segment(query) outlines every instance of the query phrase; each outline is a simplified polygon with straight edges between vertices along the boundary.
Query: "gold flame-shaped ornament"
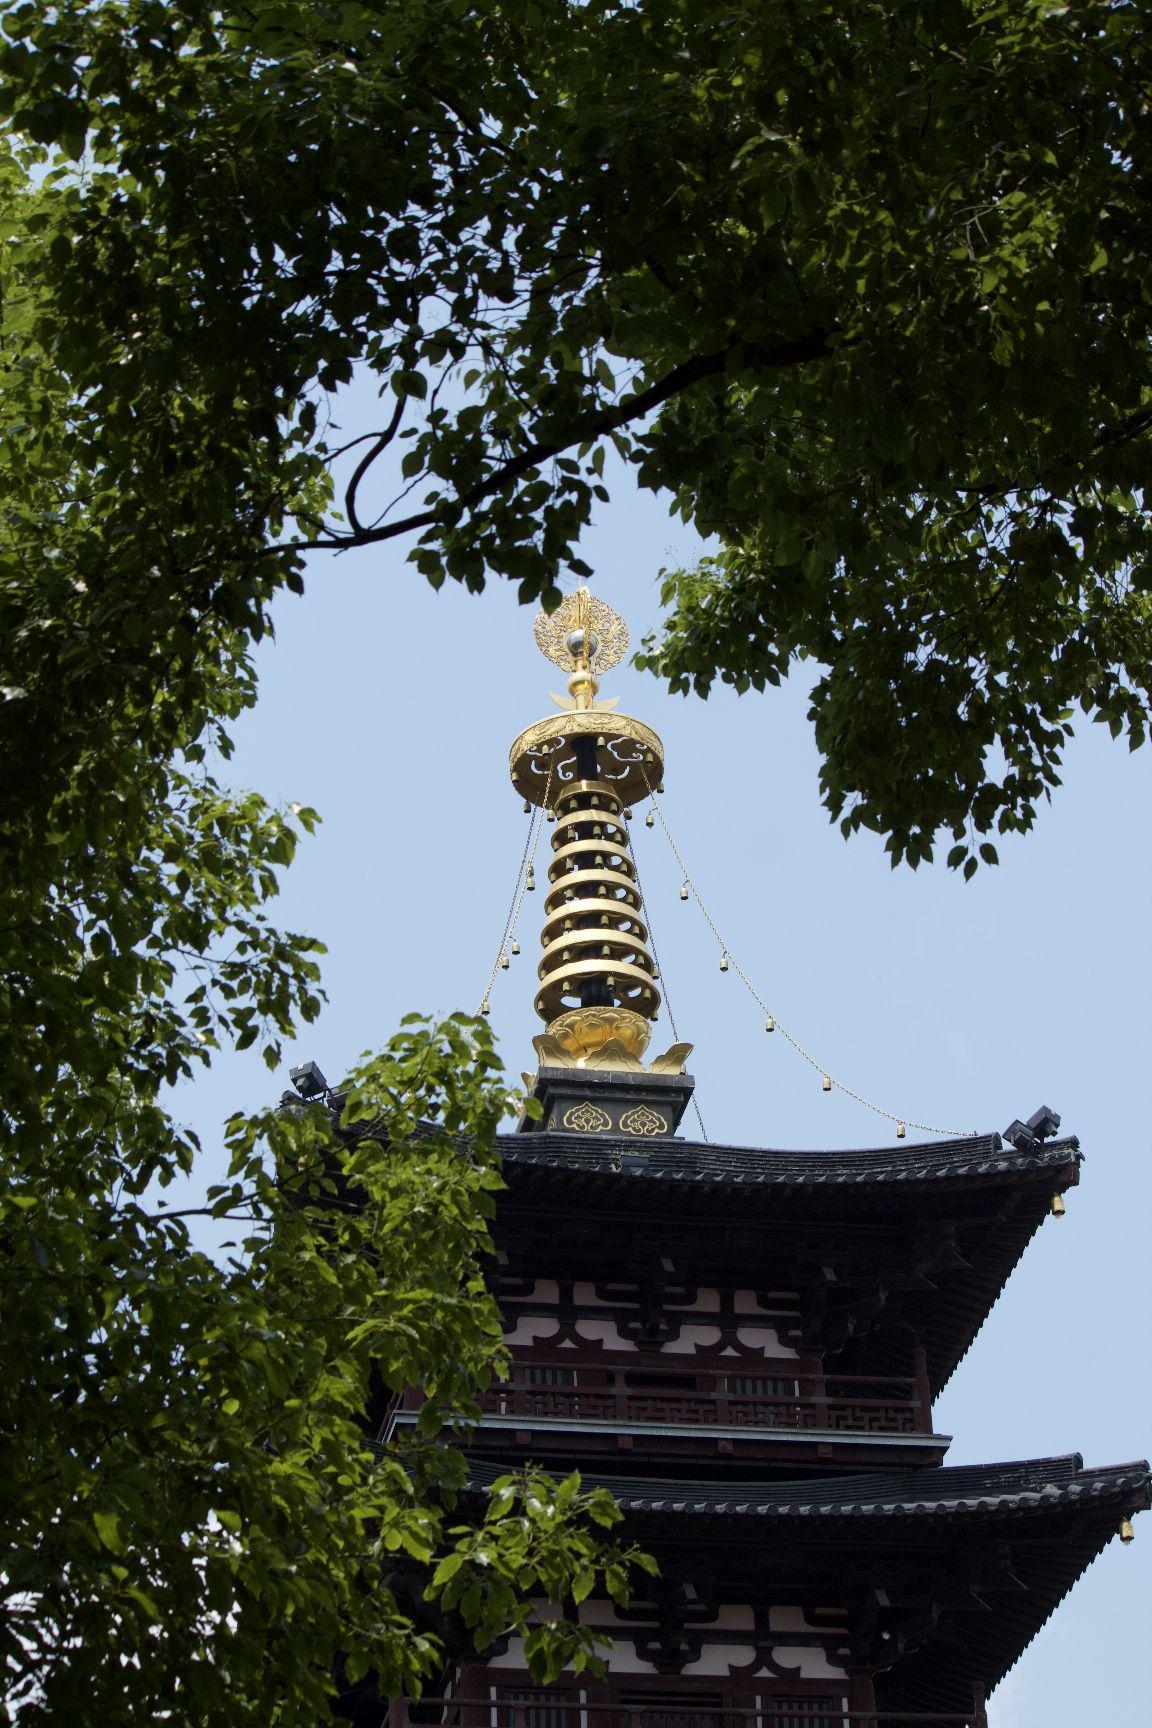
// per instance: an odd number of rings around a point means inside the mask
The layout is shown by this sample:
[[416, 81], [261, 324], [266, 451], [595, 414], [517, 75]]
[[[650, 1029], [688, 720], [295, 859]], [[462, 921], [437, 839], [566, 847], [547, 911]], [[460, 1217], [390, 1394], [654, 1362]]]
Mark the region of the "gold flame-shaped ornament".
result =
[[[625, 815], [663, 783], [664, 749], [657, 734], [641, 722], [615, 711], [618, 698], [598, 702], [599, 673], [617, 664], [628, 650], [628, 631], [621, 617], [583, 586], [565, 598], [552, 613], [540, 612], [533, 627], [537, 643], [546, 657], [569, 672], [566, 697], [552, 696], [562, 711], [527, 728], [512, 744], [509, 769], [518, 794], [554, 817], [535, 1007], [547, 1029], [533, 1041], [541, 1065], [640, 1070], [661, 1001]], [[679, 1073], [692, 1046], [680, 1043], [650, 1064], [650, 1072]]]

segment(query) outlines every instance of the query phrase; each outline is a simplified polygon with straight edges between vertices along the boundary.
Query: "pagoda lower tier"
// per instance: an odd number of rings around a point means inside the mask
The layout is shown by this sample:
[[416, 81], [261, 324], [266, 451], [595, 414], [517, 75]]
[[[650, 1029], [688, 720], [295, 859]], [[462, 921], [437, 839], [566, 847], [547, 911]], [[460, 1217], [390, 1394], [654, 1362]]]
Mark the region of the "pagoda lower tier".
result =
[[[505, 1138], [490, 1277], [505, 1317], [510, 1373], [490, 1387], [469, 1443], [472, 1497], [479, 1503], [494, 1477], [527, 1462], [609, 1488], [625, 1514], [625, 1534], [655, 1556], [661, 1570], [624, 1612], [592, 1599], [579, 1615], [612, 1642], [606, 1682], [571, 1675], [544, 1689], [533, 1684], [515, 1641], [473, 1657], [460, 1627], [436, 1625], [450, 1655], [439, 1698], [388, 1706], [390, 1728], [412, 1721], [454, 1728], [844, 1728], [987, 1723], [984, 1701], [1091, 1560], [1150, 1498], [1146, 1463], [1086, 1471], [1079, 1456], [950, 1468], [932, 1403], [975, 1337], [1029, 1241], [1080, 1177], [1076, 1140], [1008, 1146], [995, 1134], [927, 1145], [806, 1153], [716, 1146], [662, 1134], [630, 1140], [605, 1106], [606, 1132], [530, 1129]], [[422, 1402], [418, 1388], [374, 1410], [377, 1445], [401, 1441]], [[617, 1081], [586, 1074], [580, 1082], [598, 1104]], [[382, 1703], [355, 1710], [361, 1728], [385, 1720]]]
[[[415, 1720], [479, 1728], [790, 1728], [873, 1724], [981, 1724], [985, 1698], [1124, 1519], [1148, 1504], [1148, 1466], [1141, 1463], [1091, 1471], [1077, 1455], [1011, 1463], [780, 1482], [585, 1476], [585, 1484], [609, 1488], [625, 1513], [625, 1531], [659, 1560], [662, 1574], [623, 1611], [596, 1599], [580, 1604], [580, 1619], [612, 1639], [609, 1680], [597, 1685], [584, 1676], [546, 1689], [532, 1686], [518, 1640], [451, 1667], [451, 1696], [413, 1706]], [[475, 1465], [471, 1492], [481, 1495], [496, 1469]], [[393, 1728], [407, 1712], [393, 1706]]]

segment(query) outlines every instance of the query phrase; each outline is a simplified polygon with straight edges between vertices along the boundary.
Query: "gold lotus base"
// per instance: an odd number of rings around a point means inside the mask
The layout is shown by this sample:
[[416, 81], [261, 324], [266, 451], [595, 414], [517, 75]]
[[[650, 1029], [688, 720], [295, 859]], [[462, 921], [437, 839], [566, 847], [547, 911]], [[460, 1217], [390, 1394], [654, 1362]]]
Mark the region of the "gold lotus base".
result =
[[[651, 1027], [644, 1017], [627, 1009], [613, 1008], [588, 1008], [570, 1011], [554, 1019], [545, 1033], [533, 1038], [533, 1046], [542, 1067], [580, 1068], [624, 1072], [644, 1071], [642, 1057], [651, 1036]], [[682, 1074], [693, 1045], [686, 1043], [677, 1043], [650, 1063], [647, 1072]], [[525, 1082], [531, 1088], [533, 1076], [525, 1075]]]
[[547, 1035], [557, 1040], [570, 1057], [578, 1062], [595, 1054], [610, 1042], [617, 1042], [637, 1063], [643, 1055], [651, 1037], [651, 1025], [645, 1017], [629, 1009], [602, 1007], [571, 1009], [548, 1023]]

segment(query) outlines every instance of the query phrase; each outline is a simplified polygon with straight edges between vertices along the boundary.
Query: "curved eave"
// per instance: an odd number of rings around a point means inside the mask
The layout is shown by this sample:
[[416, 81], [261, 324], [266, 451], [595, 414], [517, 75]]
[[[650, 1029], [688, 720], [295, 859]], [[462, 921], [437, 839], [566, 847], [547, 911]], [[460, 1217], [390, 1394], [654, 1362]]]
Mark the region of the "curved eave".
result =
[[[641, 1219], [687, 1213], [700, 1220], [890, 1222], [922, 1230], [936, 1225], [955, 1230], [957, 1253], [933, 1289], [904, 1297], [904, 1312], [925, 1343], [931, 1389], [937, 1395], [970, 1347], [1033, 1235], [1048, 1215], [1052, 1196], [1077, 1183], [1081, 1158], [1077, 1140], [1071, 1137], [1021, 1151], [994, 1134], [943, 1142], [847, 1151], [801, 1151], [728, 1147], [673, 1139], [640, 1146], [620, 1138], [528, 1133], [500, 1139], [511, 1205], [568, 1208]], [[879, 1329], [858, 1343], [856, 1373], [902, 1372], [904, 1345], [891, 1345]]]
[[738, 1196], [741, 1209], [747, 1206], [750, 1191], [794, 1192], [808, 1201], [850, 1190], [856, 1199], [869, 1190], [901, 1185], [967, 1183], [983, 1178], [1052, 1172], [1079, 1161], [1078, 1141], [1072, 1136], [1023, 1151], [1007, 1144], [995, 1133], [945, 1141], [855, 1150], [800, 1150], [727, 1146], [673, 1139], [640, 1142], [622, 1137], [543, 1133], [499, 1136], [500, 1153], [510, 1170], [550, 1170], [557, 1174], [556, 1188], [564, 1187], [564, 1175], [607, 1183], [618, 1203], [627, 1205], [629, 1189], [637, 1196], [655, 1186], [666, 1191], [665, 1198], [689, 1188], [695, 1208], [704, 1195], [714, 1196], [715, 1210], [723, 1209], [725, 1198]]

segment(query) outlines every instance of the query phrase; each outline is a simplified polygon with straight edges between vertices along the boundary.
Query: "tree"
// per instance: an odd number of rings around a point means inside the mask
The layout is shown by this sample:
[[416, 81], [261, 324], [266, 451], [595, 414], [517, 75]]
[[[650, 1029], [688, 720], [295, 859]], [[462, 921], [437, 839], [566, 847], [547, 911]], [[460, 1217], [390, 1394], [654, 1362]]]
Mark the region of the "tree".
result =
[[[1131, 5], [985, 0], [734, 6], [707, 0], [504, 0], [214, 6], [206, 0], [24, 0], [4, 16], [0, 402], [4, 767], [3, 982], [6, 1275], [23, 1298], [5, 1329], [10, 1622], [5, 1653], [37, 1711], [119, 1712], [315, 1714], [336, 1648], [408, 1685], [430, 1647], [400, 1644], [400, 1605], [373, 1621], [360, 1585], [391, 1536], [412, 1555], [472, 1554], [440, 1586], [469, 1609], [475, 1537], [450, 1535], [451, 1427], [372, 1474], [354, 1441], [370, 1358], [433, 1386], [428, 1427], [463, 1416], [498, 1354], [475, 1270], [503, 1093], [481, 1025], [411, 1030], [361, 1075], [352, 1102], [383, 1127], [339, 1141], [317, 1117], [269, 1116], [235, 1123], [236, 1183], [205, 1206], [249, 1221], [238, 1263], [216, 1266], [148, 1196], [196, 1157], [165, 1108], [164, 1087], [226, 1040], [277, 1042], [318, 1004], [314, 945], [270, 926], [265, 906], [309, 816], [227, 793], [207, 769], [254, 690], [248, 656], [280, 588], [300, 586], [305, 552], [400, 544], [430, 582], [514, 579], [524, 599], [553, 600], [602, 487], [606, 443], [721, 547], [701, 568], [669, 578], [670, 621], [644, 658], [678, 688], [762, 685], [811, 658], [826, 803], [845, 825], [878, 827], [913, 865], [947, 832], [957, 868], [996, 857], [988, 833], [1028, 826], [1057, 772], [1073, 706], [1142, 741], [1152, 645], [1143, 468], [1149, 430], [1147, 16]], [[586, 1535], [607, 1510], [531, 1484], [497, 1505], [485, 1555], [506, 1583], [500, 1614], [522, 1614], [521, 1513], [551, 1535], [532, 1550], [557, 1592], [625, 1559]], [[341, 453], [330, 398], [361, 366], [381, 382], [379, 435]], [[388, 1256], [413, 1190], [443, 1223], [450, 1262], [421, 1237], [410, 1289]], [[458, 1376], [426, 1328], [392, 1337], [389, 1315], [434, 1288]], [[542, 1635], [542, 1670], [557, 1660], [564, 1629]], [[440, 1128], [417, 1141], [412, 1124], [435, 1106]], [[283, 1690], [267, 1699], [266, 1645]]]
[[[1149, 690], [1148, 533], [1141, 486], [1151, 417], [1146, 259], [1148, 22], [1142, 9], [1105, 0], [940, 0], [734, 7], [711, 0], [515, 0], [477, 9], [449, 0], [390, 0], [335, 6], [29, 2], [9, 11], [3, 62], [10, 124], [57, 163], [7, 247], [24, 373], [10, 412], [37, 433], [29, 454], [91, 516], [42, 596], [35, 679], [16, 680], [52, 716], [58, 765], [69, 759], [67, 709], [157, 685], [204, 627], [256, 631], [269, 593], [299, 580], [301, 548], [357, 549], [397, 539], [431, 582], [512, 577], [525, 599], [552, 599], [602, 487], [606, 440], [723, 550], [667, 586], [673, 616], [646, 660], [681, 689], [776, 681], [800, 658], [820, 663], [812, 705], [831, 814], [887, 832], [894, 857], [917, 863], [949, 831], [955, 867], [995, 856], [982, 834], [1027, 827], [1053, 784], [1074, 706], [1141, 742]], [[381, 380], [380, 434], [349, 453], [339, 516], [327, 516], [334, 448], [325, 401], [358, 365]], [[84, 638], [99, 672], [58, 653], [68, 611], [57, 589], [99, 567], [107, 628]], [[31, 561], [56, 532], [32, 513], [15, 538]], [[400, 457], [400, 496], [372, 484], [389, 455]]]

